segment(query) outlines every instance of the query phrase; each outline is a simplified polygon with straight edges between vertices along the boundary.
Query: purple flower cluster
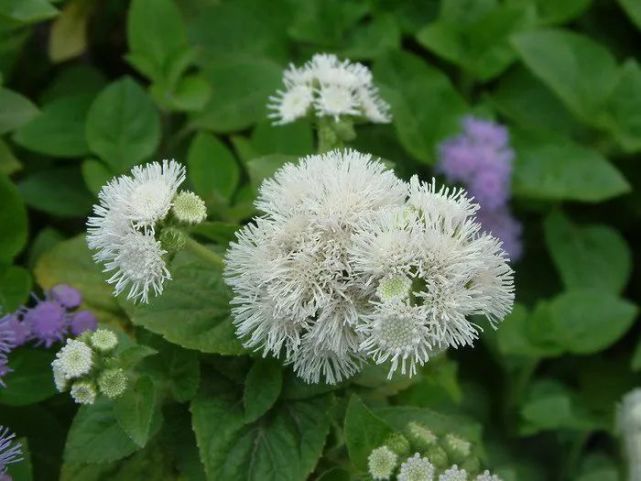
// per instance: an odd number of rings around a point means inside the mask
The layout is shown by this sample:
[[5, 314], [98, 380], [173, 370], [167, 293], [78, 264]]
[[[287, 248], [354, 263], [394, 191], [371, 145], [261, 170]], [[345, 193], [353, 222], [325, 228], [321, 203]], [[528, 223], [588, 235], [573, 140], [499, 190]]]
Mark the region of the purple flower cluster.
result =
[[14, 349], [31, 341], [40, 346], [49, 347], [55, 343], [63, 340], [67, 335], [77, 336], [88, 330], [95, 330], [97, 326], [97, 318], [89, 311], [76, 309], [82, 302], [82, 297], [79, 291], [72, 287], [61, 283], [48, 291], [44, 299], [38, 301], [34, 306], [21, 308], [15, 312], [6, 315], [0, 319], [0, 386], [3, 386], [2, 379], [10, 370], [8, 363], [8, 354]]
[[463, 132], [457, 136], [446, 140], [439, 147], [439, 158], [438, 169], [449, 181], [464, 184], [469, 192], [481, 206], [478, 217], [484, 229], [502, 240], [504, 248], [512, 260], [517, 260], [522, 255], [522, 244], [521, 240], [522, 226], [511, 214], [507, 205], [510, 197], [511, 176], [514, 153], [509, 144], [509, 133], [505, 127], [494, 122], [465, 116], [462, 121]]
[[15, 442], [15, 435], [9, 432], [7, 428], [0, 426], [0, 481], [10, 481], [11, 477], [5, 472], [8, 465], [22, 460], [22, 450], [21, 445]]

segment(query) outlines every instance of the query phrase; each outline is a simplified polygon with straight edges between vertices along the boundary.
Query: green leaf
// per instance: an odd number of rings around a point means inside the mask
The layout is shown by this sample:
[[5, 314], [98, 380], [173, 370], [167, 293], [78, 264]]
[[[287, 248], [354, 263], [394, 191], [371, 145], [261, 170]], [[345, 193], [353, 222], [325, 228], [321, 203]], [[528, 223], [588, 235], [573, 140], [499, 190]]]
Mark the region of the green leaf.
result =
[[142, 376], [132, 385], [128, 387], [125, 393], [114, 402], [114, 413], [119, 425], [126, 434], [140, 447], [144, 447], [149, 440], [152, 432], [152, 419], [157, 416], [160, 408], [157, 397], [156, 389], [152, 380], [149, 376]]
[[22, 438], [17, 441], [21, 444], [22, 459], [19, 463], [15, 463], [7, 466], [7, 473], [10, 477], [11, 481], [33, 481], [33, 473], [32, 458], [27, 438]]
[[158, 113], [152, 101], [141, 87], [128, 76], [109, 85], [100, 93], [91, 106], [87, 119], [86, 134], [90, 149], [108, 164], [114, 173], [124, 172], [131, 167], [152, 155], [157, 148], [160, 138], [160, 121]]
[[255, 361], [250, 370], [245, 381], [245, 387], [243, 401], [245, 412], [245, 418], [247, 422], [253, 422], [262, 416], [274, 405], [280, 394], [282, 386], [282, 368], [279, 361], [272, 359], [260, 359]]
[[80, 169], [76, 166], [67, 166], [50, 169], [40, 170], [28, 176], [19, 183], [18, 187], [25, 201], [30, 207], [62, 217], [84, 217], [90, 212], [94, 199], [86, 187]]
[[347, 46], [341, 53], [341, 57], [353, 59], [371, 59], [376, 58], [390, 51], [399, 49], [401, 41], [401, 30], [399, 25], [395, 16], [391, 14], [383, 14], [373, 18], [370, 22], [364, 25], [360, 25], [353, 29], [345, 42]]
[[630, 365], [631, 365], [631, 369], [636, 372], [640, 370], [641, 370], [641, 341], [640, 339], [637, 343], [636, 347], [633, 354]]
[[345, 34], [361, 19], [367, 14], [369, 7], [366, 2], [346, 2], [339, 0], [312, 0], [304, 2], [300, 2], [294, 19], [291, 25], [288, 29], [288, 33], [295, 39], [299, 41], [326, 47], [336, 47], [342, 44]]
[[632, 22], [637, 26], [637, 28], [641, 29], [641, 4], [640, 4], [634, 0], [618, 0], [618, 2], [625, 11], [629, 17]]
[[[142, 73], [155, 80], [164, 79], [169, 61], [173, 55], [187, 47], [187, 38], [180, 11], [172, 0], [132, 0], [127, 19], [127, 37], [130, 51], [138, 58], [144, 58], [149, 68], [142, 69]], [[137, 62], [137, 67], [141, 64]]]
[[310, 122], [301, 120], [289, 124], [281, 125], [274, 125], [270, 122], [266, 121], [260, 122], [256, 127], [252, 133], [251, 140], [251, 145], [257, 156], [264, 156], [276, 154], [299, 156], [308, 155], [314, 151], [314, 140], [312, 127]]
[[222, 273], [209, 265], [205, 265], [200, 259], [184, 252], [178, 255], [172, 269], [172, 279], [167, 285], [163, 295], [152, 300], [149, 304], [138, 306], [132, 315], [132, 322], [162, 336], [168, 341], [188, 348], [210, 353], [227, 354], [239, 354], [243, 352], [240, 342], [236, 337], [230, 316], [229, 302], [231, 298], [231, 293], [222, 280]]
[[45, 227], [38, 232], [33, 240], [32, 240], [26, 264], [32, 270], [40, 258], [43, 254], [65, 239], [63, 235], [56, 229], [49, 227]]
[[100, 192], [101, 188], [106, 185], [109, 180], [113, 177], [113, 173], [109, 169], [103, 162], [93, 159], [85, 159], [82, 164], [81, 169], [84, 182], [90, 192], [96, 195]]
[[16, 310], [27, 302], [32, 286], [32, 280], [29, 271], [19, 266], [10, 266], [0, 272], [0, 304], [2, 312], [11, 312]]
[[635, 60], [629, 60], [622, 66], [620, 78], [607, 101], [606, 110], [606, 117], [603, 121], [603, 127], [610, 131], [613, 136], [625, 151], [632, 152], [638, 152], [641, 148], [641, 68]]
[[522, 434], [530, 435], [547, 430], [569, 429], [574, 430], [591, 430], [599, 427], [596, 422], [579, 402], [575, 395], [565, 386], [556, 381], [544, 380], [533, 384], [526, 400], [521, 409], [521, 414], [523, 421], [521, 428]]
[[79, 464], [92, 463], [104, 463], [116, 461], [130, 455], [138, 449], [136, 445], [127, 435], [120, 426], [115, 416], [113, 402], [103, 399], [98, 399], [94, 405], [80, 407], [71, 425], [67, 438], [64, 454], [65, 463]]
[[12, 20], [25, 24], [36, 23], [55, 16], [58, 12], [47, 0], [0, 0], [0, 17], [6, 17]]
[[40, 402], [56, 394], [56, 389], [54, 385], [51, 370], [51, 363], [54, 358], [54, 352], [37, 349], [23, 348], [11, 352], [9, 356], [9, 366], [13, 371], [2, 378], [7, 387], [0, 388], [0, 404], [15, 406], [22, 406]]
[[618, 78], [618, 69], [615, 59], [604, 47], [587, 37], [571, 32], [558, 29], [544, 29], [522, 33], [513, 38], [513, 44], [526, 66], [550, 88], [554, 91], [570, 110], [585, 122], [593, 124], [598, 122], [600, 113], [603, 109], [608, 96], [614, 87]]
[[5, 142], [0, 139], [0, 175], [6, 175], [8, 176], [22, 169], [22, 165], [18, 159], [14, 155], [9, 147]]
[[2, 234], [0, 237], [0, 261], [8, 261], [12, 259], [21, 251], [27, 240], [27, 216], [25, 207], [18, 191], [9, 179], [5, 175], [0, 175], [0, 225], [2, 225]]
[[88, 154], [89, 150], [85, 138], [84, 129], [85, 121], [92, 97], [86, 94], [79, 94], [58, 98], [43, 106], [41, 114], [37, 116], [14, 133], [13, 139], [24, 148], [39, 153], [59, 157], [78, 157]]
[[537, 320], [534, 316], [529, 316], [527, 309], [522, 304], [515, 304], [513, 310], [503, 321], [496, 334], [499, 351], [504, 355], [511, 355], [532, 358], [544, 357], [547, 355], [558, 355], [558, 350], [555, 346], [551, 349], [545, 349], [545, 345], [539, 345], [531, 339], [529, 334], [531, 329], [529, 325], [532, 319]]
[[211, 99], [201, 113], [195, 114], [192, 121], [196, 127], [208, 129], [215, 132], [224, 133], [241, 130], [266, 117], [268, 97], [277, 91], [281, 83], [282, 67], [270, 60], [265, 58], [245, 57], [239, 56], [234, 58], [212, 61], [203, 65], [203, 73], [212, 86], [213, 92]]
[[150, 375], [158, 385], [162, 386], [164, 391], [168, 392], [179, 402], [191, 401], [196, 396], [200, 383], [200, 362], [198, 352], [185, 349], [165, 341], [155, 335], [150, 344], [159, 354], [146, 360], [139, 366], [139, 370]]
[[536, 199], [571, 200], [586, 202], [600, 202], [630, 191], [630, 186], [621, 173], [598, 152], [563, 139], [526, 138], [522, 136], [515, 136], [514, 139], [517, 155], [513, 177], [513, 188], [516, 196]]
[[257, 187], [262, 183], [262, 181], [274, 175], [278, 169], [287, 163], [291, 162], [295, 162], [298, 160], [295, 156], [276, 154], [255, 158], [248, 161], [246, 166], [252, 186]]
[[329, 429], [329, 420], [327, 416], [328, 399], [324, 397], [282, 404], [272, 414], [252, 423], [245, 422], [242, 403], [217, 397], [198, 397], [192, 404], [193, 425], [201, 456], [208, 478], [229, 481], [303, 481], [307, 479], [320, 457]]
[[80, 94], [95, 97], [106, 83], [105, 77], [98, 69], [87, 64], [72, 64], [60, 71], [60, 72], [47, 87], [40, 96], [41, 101], [46, 104], [58, 98]]
[[14, 130], [23, 126], [38, 116], [39, 112], [38, 108], [27, 98], [11, 90], [4, 88], [0, 88], [0, 135]]
[[79, 2], [70, 2], [64, 8], [61, 13], [52, 24], [50, 32], [49, 43], [49, 57], [55, 64], [81, 55], [87, 49], [87, 24], [89, 9]]
[[502, 5], [489, 8], [476, 9], [472, 15], [469, 10], [461, 10], [459, 15], [449, 15], [429, 24], [417, 33], [417, 41], [438, 55], [458, 65], [475, 77], [482, 81], [490, 80], [505, 70], [517, 57], [508, 40], [511, 35], [529, 26], [533, 20], [528, 9]]
[[43, 254], [38, 261], [34, 271], [37, 282], [44, 289], [49, 289], [58, 284], [63, 283], [71, 285], [79, 289], [83, 295], [84, 303], [93, 310], [115, 312], [121, 311], [112, 294], [112, 289], [106, 282], [106, 276], [102, 273], [102, 269], [95, 263], [87, 246], [84, 234], [57, 244], [50, 250]]
[[459, 129], [459, 117], [466, 111], [465, 102], [452, 86], [447, 77], [436, 69], [427, 65], [422, 59], [408, 53], [397, 52], [384, 56], [374, 64], [374, 81], [381, 85], [382, 94], [391, 104], [395, 128], [402, 146], [415, 158], [425, 163], [434, 163], [436, 159], [436, 144]]
[[580, 288], [593, 288], [616, 294], [621, 292], [627, 283], [632, 270], [632, 255], [623, 237], [614, 229], [606, 225], [591, 225], [583, 227], [575, 225], [570, 221], [559, 211], [555, 211], [547, 217], [544, 223], [545, 238], [548, 249], [567, 289]]
[[389, 425], [376, 415], [364, 404], [362, 400], [354, 394], [350, 399], [345, 416], [344, 434], [349, 454], [350, 459], [356, 468], [363, 471], [367, 471], [367, 460], [372, 450], [382, 445], [386, 439], [393, 431]]
[[554, 336], [558, 343], [571, 353], [576, 354], [592, 354], [607, 348], [623, 336], [631, 326], [637, 315], [638, 309], [633, 303], [600, 290], [582, 289], [567, 292], [558, 296], [550, 302], [549, 309]]
[[195, 136], [190, 146], [187, 158], [189, 178], [194, 187], [196, 193], [200, 195], [208, 204], [218, 204], [223, 203], [228, 204], [238, 185], [240, 174], [240, 170], [235, 158], [226, 146], [213, 135], [202, 132]]
[[580, 129], [579, 125], [557, 97], [539, 80], [531, 74], [528, 70], [521, 66], [517, 66], [500, 78], [498, 88], [492, 93], [492, 102], [501, 113], [515, 122], [524, 129], [545, 131], [554, 134], [572, 134]]
[[[539, 23], [548, 25], [555, 24], [560, 24], [573, 19], [581, 15], [591, 4], [593, 0], [565, 0], [561, 2], [554, 0], [535, 0], [536, 5], [537, 15]], [[530, 0], [525, 0], [526, 4]]]
[[177, 84], [173, 90], [168, 90], [163, 86], [153, 86], [151, 91], [156, 101], [170, 109], [189, 112], [194, 111], [199, 111], [203, 109], [211, 97], [212, 91], [210, 84], [200, 74], [196, 74], [186, 76], [179, 80]]

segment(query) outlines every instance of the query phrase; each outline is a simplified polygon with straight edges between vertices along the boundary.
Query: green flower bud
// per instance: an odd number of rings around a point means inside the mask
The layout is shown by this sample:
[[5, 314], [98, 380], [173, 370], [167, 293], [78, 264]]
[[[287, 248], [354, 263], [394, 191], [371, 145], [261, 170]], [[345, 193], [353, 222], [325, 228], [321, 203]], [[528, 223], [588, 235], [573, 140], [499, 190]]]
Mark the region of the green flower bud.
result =
[[423, 456], [428, 459], [437, 469], [442, 470], [446, 468], [451, 465], [448, 458], [447, 454], [443, 448], [436, 444], [434, 444], [427, 449], [423, 452]]
[[127, 385], [127, 377], [125, 373], [122, 369], [111, 369], [103, 372], [98, 379], [98, 385], [100, 392], [109, 398], [114, 399], [120, 396], [125, 392]]
[[398, 462], [398, 455], [386, 446], [382, 446], [373, 450], [368, 458], [368, 470], [373, 479], [377, 481], [386, 481], [390, 479]]
[[200, 223], [206, 219], [207, 213], [205, 203], [197, 194], [189, 191], [183, 191], [176, 195], [173, 202], [172, 212], [178, 221], [188, 224], [196, 224]]
[[406, 434], [413, 448], [418, 451], [425, 451], [430, 447], [437, 444], [437, 438], [432, 431], [419, 422], [410, 422], [407, 426]]
[[400, 433], [394, 433], [388, 436], [384, 444], [401, 458], [405, 458], [410, 455], [411, 447], [409, 442], [407, 438]]
[[449, 457], [451, 462], [461, 464], [471, 455], [471, 443], [454, 434], [447, 434], [442, 441], [442, 446]]
[[461, 467], [464, 469], [472, 476], [479, 473], [481, 467], [480, 460], [475, 456], [469, 456], [463, 463], [462, 461]]
[[165, 227], [160, 234], [159, 240], [163, 248], [164, 249], [171, 254], [175, 253], [183, 249], [185, 245], [186, 241], [186, 235], [179, 229], [171, 227]]

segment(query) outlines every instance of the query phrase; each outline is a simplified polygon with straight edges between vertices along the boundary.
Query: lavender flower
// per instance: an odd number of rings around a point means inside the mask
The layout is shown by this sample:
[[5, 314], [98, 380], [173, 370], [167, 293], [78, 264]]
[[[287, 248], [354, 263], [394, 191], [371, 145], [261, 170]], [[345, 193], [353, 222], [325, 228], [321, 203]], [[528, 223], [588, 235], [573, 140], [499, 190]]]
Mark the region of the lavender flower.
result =
[[65, 284], [60, 284], [53, 287], [49, 292], [49, 296], [51, 299], [56, 301], [64, 307], [68, 309], [72, 309], [78, 307], [82, 302], [82, 295], [77, 289]]
[[3, 319], [5, 321], [4, 328], [10, 332], [10, 336], [12, 337], [11, 350], [24, 344], [31, 338], [31, 328], [29, 324], [23, 321], [17, 313], [7, 314]]
[[6, 468], [8, 465], [22, 460], [22, 453], [20, 444], [14, 442], [15, 434], [9, 432], [8, 428], [0, 427], [0, 474], [5, 475], [6, 473]]
[[9, 372], [13, 371], [9, 368], [8, 364], [8, 360], [6, 356], [7, 355], [0, 355], [0, 386], [5, 387], [5, 382], [4, 384], [3, 379]]
[[5, 316], [0, 319], [0, 356], [5, 355], [11, 351], [14, 346], [14, 335], [9, 323], [10, 316]]
[[485, 231], [501, 239], [505, 249], [513, 260], [517, 260], [522, 254], [521, 234], [522, 228], [520, 224], [510, 213], [507, 207], [510, 196], [510, 184], [514, 152], [509, 145], [509, 133], [504, 126], [491, 121], [466, 116], [461, 123], [463, 130], [461, 134], [445, 141], [439, 146], [439, 162], [437, 169], [444, 174], [448, 181], [464, 184], [469, 192], [481, 206], [479, 219]]
[[69, 322], [71, 334], [74, 336], [78, 336], [87, 331], [96, 331], [98, 323], [97, 319], [92, 312], [85, 310], [73, 313], [70, 318]]
[[514, 218], [507, 208], [503, 207], [496, 210], [490, 210], [481, 208], [477, 214], [477, 218], [482, 225], [485, 231], [500, 239], [503, 244], [503, 248], [508, 254], [512, 260], [520, 259], [522, 252], [522, 244], [521, 240], [522, 226], [520, 222]]
[[23, 316], [24, 322], [28, 323], [31, 327], [33, 337], [39, 345], [43, 345], [48, 348], [56, 342], [62, 341], [67, 331], [67, 311], [62, 305], [55, 301], [45, 300], [41, 301], [32, 308], [26, 309]]

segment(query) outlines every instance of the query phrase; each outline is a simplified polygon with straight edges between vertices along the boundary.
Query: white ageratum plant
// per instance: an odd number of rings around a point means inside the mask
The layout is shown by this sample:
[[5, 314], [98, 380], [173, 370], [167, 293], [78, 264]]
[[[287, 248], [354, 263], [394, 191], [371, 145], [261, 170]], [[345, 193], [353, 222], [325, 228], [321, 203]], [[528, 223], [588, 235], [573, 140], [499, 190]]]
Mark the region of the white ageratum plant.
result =
[[415, 177], [408, 184], [368, 154], [335, 150], [322, 155], [307, 156], [297, 164], [287, 164], [261, 186], [255, 206], [264, 214], [238, 232], [237, 241], [231, 244], [226, 257], [225, 280], [233, 290], [232, 311], [237, 332], [247, 347], [283, 358], [307, 382], [337, 383], [357, 373], [367, 358], [377, 363], [390, 362], [390, 377], [395, 370], [411, 375], [436, 352], [473, 343], [480, 328], [470, 316], [485, 316], [494, 327], [510, 312], [514, 299], [513, 274], [499, 240], [482, 232], [474, 217], [478, 207], [460, 190], [437, 189], [433, 181], [425, 185]]
[[[88, 219], [87, 239], [89, 247], [95, 251], [94, 258], [97, 262], [104, 264], [105, 271], [112, 275], [107, 281], [115, 286], [115, 295], [128, 291], [127, 298], [135, 301], [148, 302], [150, 295], [158, 295], [162, 293], [165, 281], [172, 278], [165, 261], [171, 243], [161, 243], [162, 231], [174, 229], [174, 224], [195, 224], [205, 219], [206, 211], [204, 203], [197, 195], [190, 192], [178, 193], [178, 189], [185, 179], [185, 167], [173, 160], [163, 160], [162, 164], [158, 162], [132, 168], [131, 175], [123, 175], [112, 180], [100, 190], [98, 204], [94, 206], [93, 215]], [[176, 236], [164, 236], [171, 239]]]

